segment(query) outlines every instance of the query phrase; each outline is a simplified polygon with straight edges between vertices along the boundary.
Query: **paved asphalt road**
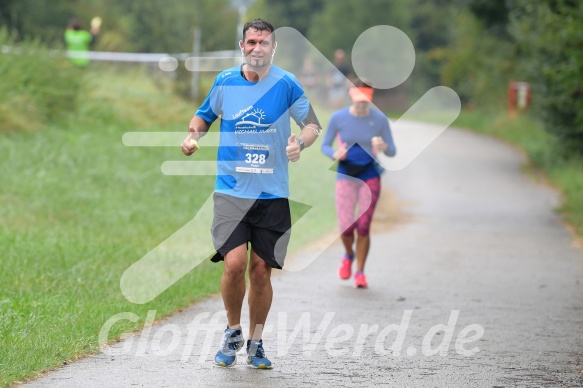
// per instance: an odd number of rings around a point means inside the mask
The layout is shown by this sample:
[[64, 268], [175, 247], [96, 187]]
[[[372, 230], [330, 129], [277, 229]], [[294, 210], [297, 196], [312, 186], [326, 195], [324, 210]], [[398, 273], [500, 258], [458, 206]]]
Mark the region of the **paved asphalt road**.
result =
[[101, 354], [75, 362], [26, 385], [32, 387], [208, 387], [213, 386], [260, 387], [336, 386], [341, 387], [390, 386], [401, 387], [583, 387], [583, 251], [576, 247], [573, 237], [553, 209], [558, 205], [558, 193], [523, 174], [524, 157], [511, 147], [495, 140], [450, 128], [415, 161], [401, 172], [389, 172], [384, 175], [385, 192], [377, 219], [367, 269], [369, 290], [354, 289], [351, 282], [337, 279], [337, 267], [343, 249], [336, 243], [303, 272], [284, 272], [273, 279], [275, 298], [268, 321], [271, 331], [264, 335], [266, 350], [276, 367], [269, 372], [247, 368], [241, 352], [238, 365], [229, 369], [214, 367], [211, 361], [217, 349], [224, 324], [222, 300], [214, 296], [202, 302]]

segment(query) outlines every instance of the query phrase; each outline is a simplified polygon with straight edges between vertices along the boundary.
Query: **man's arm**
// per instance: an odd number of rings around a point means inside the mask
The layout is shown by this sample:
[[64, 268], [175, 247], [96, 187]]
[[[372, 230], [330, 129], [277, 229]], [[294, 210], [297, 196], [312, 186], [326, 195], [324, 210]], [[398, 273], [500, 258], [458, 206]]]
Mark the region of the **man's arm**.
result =
[[181, 148], [183, 153], [187, 156], [192, 155], [197, 149], [196, 145], [191, 145], [191, 140], [195, 140], [196, 142], [207, 133], [212, 123], [208, 123], [201, 118], [195, 115], [191, 120], [188, 128], [189, 134], [182, 143]]
[[[313, 144], [318, 137], [322, 132], [321, 126], [310, 103], [308, 115], [300, 124], [301, 132], [297, 139], [293, 133], [288, 140], [288, 145], [286, 148], [286, 152], [289, 160], [294, 162], [300, 159], [300, 153], [303, 148], [308, 147]], [[304, 143], [302, 148], [300, 143]]]
[[322, 132], [322, 128], [316, 115], [311, 104], [310, 103], [308, 114], [304, 120], [300, 124], [301, 128], [301, 132], [299, 137], [303, 140], [306, 148], [313, 144], [318, 137]]
[[299, 136], [298, 136], [304, 143], [304, 148], [306, 148], [312, 145], [316, 140], [321, 132], [321, 128], [317, 126], [314, 124], [310, 124], [303, 127]]

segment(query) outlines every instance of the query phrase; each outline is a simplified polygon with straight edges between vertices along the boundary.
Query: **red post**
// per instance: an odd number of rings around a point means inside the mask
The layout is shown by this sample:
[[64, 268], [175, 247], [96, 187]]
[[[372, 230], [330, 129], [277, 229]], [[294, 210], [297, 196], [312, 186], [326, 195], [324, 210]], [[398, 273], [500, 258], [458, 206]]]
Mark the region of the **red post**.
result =
[[508, 90], [508, 111], [510, 116], [514, 116], [517, 110], [520, 111], [524, 110], [530, 105], [531, 97], [530, 85], [526, 82], [509, 81]]
[[511, 116], [515, 115], [516, 101], [516, 92], [515, 81], [511, 81], [509, 82], [508, 91], [508, 111]]

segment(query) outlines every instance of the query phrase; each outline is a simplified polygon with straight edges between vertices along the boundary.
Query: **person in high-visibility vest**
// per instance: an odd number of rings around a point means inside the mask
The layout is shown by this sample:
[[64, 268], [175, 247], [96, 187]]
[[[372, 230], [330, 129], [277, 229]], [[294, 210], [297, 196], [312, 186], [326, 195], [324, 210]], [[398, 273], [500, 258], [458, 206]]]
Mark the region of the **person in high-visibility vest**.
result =
[[88, 51], [93, 44], [94, 44], [100, 31], [101, 20], [98, 18], [94, 18], [91, 23], [91, 27], [90, 31], [84, 30], [80, 21], [75, 19], [71, 20], [64, 35], [66, 45], [68, 52], [75, 52], [74, 56], [70, 58], [71, 62], [76, 65], [83, 67], [89, 66], [89, 58], [82, 53]]

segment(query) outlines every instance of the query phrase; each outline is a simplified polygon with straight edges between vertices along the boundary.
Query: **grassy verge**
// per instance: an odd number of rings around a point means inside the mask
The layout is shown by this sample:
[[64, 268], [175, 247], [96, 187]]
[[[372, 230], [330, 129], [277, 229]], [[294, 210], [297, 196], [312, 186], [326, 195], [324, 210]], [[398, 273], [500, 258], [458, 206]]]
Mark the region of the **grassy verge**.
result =
[[[122, 273], [132, 264], [189, 221], [214, 189], [214, 177], [164, 176], [159, 167], [165, 160], [186, 160], [178, 148], [125, 147], [121, 140], [124, 133], [130, 131], [186, 132], [186, 125], [195, 107], [174, 97], [162, 79], [157, 85], [141, 72], [113, 74], [99, 70], [83, 75], [86, 86], [76, 111], [56, 124], [42, 124], [34, 131], [7, 131], [0, 136], [0, 151], [4, 156], [0, 162], [0, 256], [2, 260], [0, 299], [0, 386], [5, 386], [97, 350], [97, 335], [106, 319], [121, 312], [133, 312], [141, 318], [136, 322], [123, 321], [115, 325], [110, 334], [111, 341], [123, 333], [141, 328], [149, 310], [157, 310], [156, 319], [162, 318], [210, 294], [218, 292], [222, 265], [201, 264], [149, 304], [137, 305], [129, 302], [121, 295], [119, 283]], [[321, 170], [309, 168], [325, 160], [318, 149], [311, 149], [294, 169], [294, 192], [319, 195], [326, 201], [333, 201], [334, 174], [321, 174]], [[318, 236], [296, 230], [291, 251]], [[334, 212], [319, 221], [317, 227], [323, 235], [335, 226]], [[293, 206], [293, 216], [296, 220], [308, 209], [300, 194]]]
[[537, 121], [525, 115], [514, 117], [509, 117], [505, 111], [492, 114], [486, 114], [476, 111], [468, 112], [464, 110], [453, 125], [465, 128], [481, 133], [494, 136], [517, 146], [525, 152], [529, 159], [532, 168], [544, 172], [550, 183], [560, 190], [562, 197], [562, 202], [559, 209], [565, 220], [573, 226], [579, 234], [583, 234], [583, 159], [576, 157], [568, 157], [562, 152], [553, 137], [548, 134]]

